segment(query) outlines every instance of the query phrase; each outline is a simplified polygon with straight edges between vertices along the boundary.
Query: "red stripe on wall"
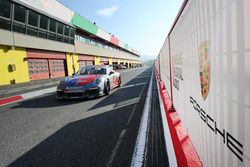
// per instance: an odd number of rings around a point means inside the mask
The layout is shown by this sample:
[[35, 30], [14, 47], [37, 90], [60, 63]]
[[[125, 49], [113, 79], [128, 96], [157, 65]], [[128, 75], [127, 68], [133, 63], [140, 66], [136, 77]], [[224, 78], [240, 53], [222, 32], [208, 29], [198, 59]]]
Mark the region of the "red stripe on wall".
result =
[[119, 45], [119, 41], [116, 37], [112, 36], [111, 37], [111, 43], [116, 44], [114, 45]]
[[164, 107], [166, 114], [168, 124], [174, 148], [178, 166], [185, 167], [202, 167], [203, 165], [191, 141], [185, 129], [182, 124], [177, 112], [171, 112], [170, 110], [172, 105], [172, 101], [166, 89], [164, 84], [160, 79], [159, 73], [155, 70], [156, 72], [156, 76], [160, 90], [160, 95], [162, 99]]

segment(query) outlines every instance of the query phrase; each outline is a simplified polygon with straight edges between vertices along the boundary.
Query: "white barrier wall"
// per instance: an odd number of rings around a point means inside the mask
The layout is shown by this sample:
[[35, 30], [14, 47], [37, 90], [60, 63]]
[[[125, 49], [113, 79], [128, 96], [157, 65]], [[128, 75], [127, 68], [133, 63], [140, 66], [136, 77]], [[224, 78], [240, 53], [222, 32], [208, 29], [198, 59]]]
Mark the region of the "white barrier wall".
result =
[[[172, 86], [173, 92], [173, 103], [204, 165], [213, 167], [218, 166], [250, 166], [250, 17], [250, 0], [189, 0], [175, 26], [170, 34], [170, 45], [173, 82]], [[161, 76], [166, 86], [169, 85], [169, 80], [163, 77], [170, 75], [167, 69], [168, 64], [168, 53], [164, 52], [164, 49], [168, 48], [168, 42], [164, 43], [159, 55]]]
[[169, 96], [171, 96], [170, 93], [170, 69], [169, 52], [169, 46], [168, 39], [166, 39], [160, 53], [160, 66], [161, 70], [160, 71], [161, 79], [165, 84], [165, 86], [169, 94]]

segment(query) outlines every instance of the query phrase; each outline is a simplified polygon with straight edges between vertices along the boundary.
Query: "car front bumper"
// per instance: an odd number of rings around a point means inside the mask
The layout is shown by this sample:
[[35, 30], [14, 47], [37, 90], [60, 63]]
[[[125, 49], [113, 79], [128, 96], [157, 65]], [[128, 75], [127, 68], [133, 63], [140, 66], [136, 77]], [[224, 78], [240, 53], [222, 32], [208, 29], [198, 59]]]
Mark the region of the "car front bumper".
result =
[[99, 87], [93, 87], [95, 88], [91, 88], [84, 90], [67, 90], [57, 89], [57, 98], [60, 99], [67, 99], [80, 98], [95, 97], [99, 96], [103, 94], [103, 88]]

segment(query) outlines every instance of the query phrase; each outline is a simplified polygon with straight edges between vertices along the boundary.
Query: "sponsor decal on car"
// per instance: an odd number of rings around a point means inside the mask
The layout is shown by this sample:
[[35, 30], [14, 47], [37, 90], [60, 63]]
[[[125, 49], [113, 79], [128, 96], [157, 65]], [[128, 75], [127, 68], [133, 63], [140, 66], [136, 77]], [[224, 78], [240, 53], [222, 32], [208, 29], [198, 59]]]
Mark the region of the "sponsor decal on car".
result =
[[76, 84], [78, 86], [84, 85], [88, 83], [88, 80], [87, 79], [79, 78]]

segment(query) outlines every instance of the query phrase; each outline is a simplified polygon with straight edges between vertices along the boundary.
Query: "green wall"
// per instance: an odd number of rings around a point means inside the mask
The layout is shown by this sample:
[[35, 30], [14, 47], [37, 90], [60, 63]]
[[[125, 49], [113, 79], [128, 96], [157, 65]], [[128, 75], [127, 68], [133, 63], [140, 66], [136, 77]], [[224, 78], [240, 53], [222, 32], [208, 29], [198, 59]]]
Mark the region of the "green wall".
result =
[[72, 24], [78, 27], [91, 33], [95, 35], [97, 34], [98, 27], [86, 19], [80, 16], [79, 14], [75, 13], [72, 19], [71, 20], [71, 24]]

